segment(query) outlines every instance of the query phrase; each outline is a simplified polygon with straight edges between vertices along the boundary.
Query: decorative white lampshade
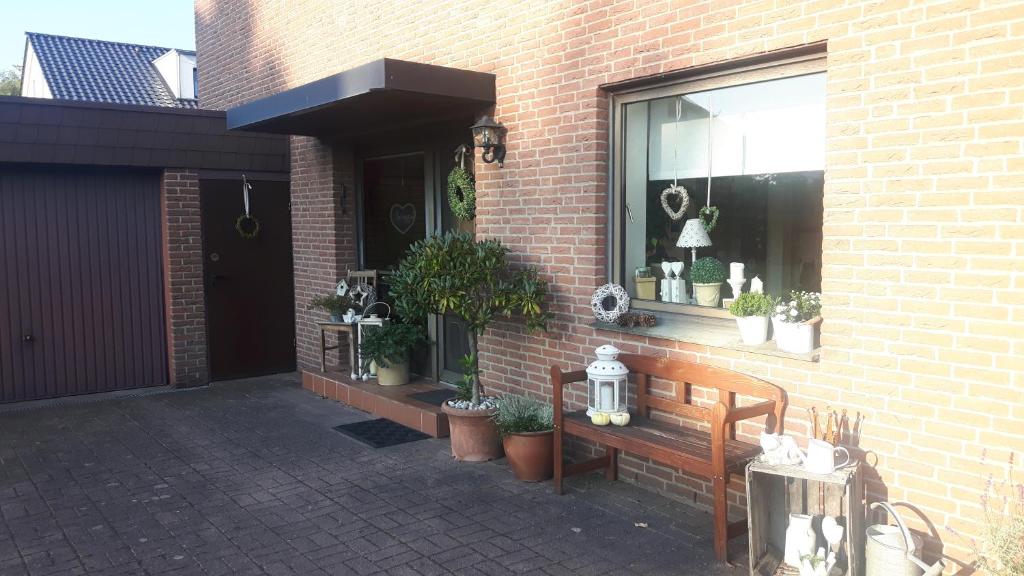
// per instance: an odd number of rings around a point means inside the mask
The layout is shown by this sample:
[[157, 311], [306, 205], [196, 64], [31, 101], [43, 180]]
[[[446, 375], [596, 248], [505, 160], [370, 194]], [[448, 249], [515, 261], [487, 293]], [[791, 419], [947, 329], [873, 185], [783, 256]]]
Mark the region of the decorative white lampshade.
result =
[[711, 240], [700, 219], [688, 219], [685, 224], [683, 229], [676, 244], [676, 247], [691, 248], [693, 253], [693, 260], [695, 261], [696, 248], [713, 246]]

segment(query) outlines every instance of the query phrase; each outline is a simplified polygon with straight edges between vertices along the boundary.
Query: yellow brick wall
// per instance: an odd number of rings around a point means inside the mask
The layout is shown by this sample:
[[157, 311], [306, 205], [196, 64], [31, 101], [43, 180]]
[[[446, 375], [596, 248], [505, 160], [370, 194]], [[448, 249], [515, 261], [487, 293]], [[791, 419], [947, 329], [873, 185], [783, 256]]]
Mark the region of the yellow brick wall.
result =
[[[598, 344], [616, 340], [629, 349], [699, 360], [763, 377], [784, 387], [791, 394], [790, 431], [806, 430], [802, 407], [831, 404], [867, 415], [862, 446], [869, 454], [872, 497], [912, 501], [936, 528], [950, 556], [967, 558], [964, 542], [944, 531], [946, 525], [978, 535], [984, 450], [990, 463], [1006, 462], [1011, 451], [1024, 452], [1024, 153], [1024, 3], [1018, 1], [832, 0], [689, 1], [685, 2], [511, 0], [487, 4], [451, 1], [196, 0], [202, 105], [221, 109], [384, 56], [496, 73], [498, 118], [509, 127], [509, 152], [504, 170], [480, 164], [478, 233], [506, 241], [520, 260], [540, 266], [551, 285], [557, 320], [546, 335], [525, 335], [515, 326], [502, 326], [485, 337], [483, 367], [490, 385], [548, 396], [547, 366], [583, 366]], [[608, 133], [606, 83], [821, 41], [827, 42], [827, 166], [825, 184], [822, 362], [811, 363], [594, 331], [588, 327], [590, 291], [605, 281]], [[656, 465], [626, 460], [623, 476], [679, 497], [700, 500], [703, 486]]]

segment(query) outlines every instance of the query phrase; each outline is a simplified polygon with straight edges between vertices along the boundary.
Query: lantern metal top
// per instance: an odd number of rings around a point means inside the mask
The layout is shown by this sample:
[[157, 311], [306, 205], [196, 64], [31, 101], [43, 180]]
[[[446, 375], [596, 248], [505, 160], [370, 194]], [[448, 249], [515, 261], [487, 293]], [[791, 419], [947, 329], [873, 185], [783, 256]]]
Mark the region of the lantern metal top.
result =
[[474, 135], [485, 134], [489, 129], [496, 137], [504, 128], [504, 126], [489, 115], [484, 115], [473, 125], [470, 128]]
[[624, 376], [628, 374], [628, 370], [624, 364], [616, 359], [621, 351], [610, 344], [606, 344], [596, 349], [598, 359], [590, 364], [586, 371], [588, 376], [596, 378]]

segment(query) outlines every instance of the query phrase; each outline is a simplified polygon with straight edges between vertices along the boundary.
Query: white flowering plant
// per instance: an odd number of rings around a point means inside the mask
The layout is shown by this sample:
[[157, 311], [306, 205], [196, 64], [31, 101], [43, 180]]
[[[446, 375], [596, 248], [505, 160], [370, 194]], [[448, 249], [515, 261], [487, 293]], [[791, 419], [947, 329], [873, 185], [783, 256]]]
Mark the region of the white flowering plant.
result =
[[788, 323], [802, 323], [813, 319], [819, 316], [821, 311], [820, 293], [799, 291], [791, 291], [789, 302], [784, 302], [780, 303], [776, 306], [773, 318], [778, 321]]

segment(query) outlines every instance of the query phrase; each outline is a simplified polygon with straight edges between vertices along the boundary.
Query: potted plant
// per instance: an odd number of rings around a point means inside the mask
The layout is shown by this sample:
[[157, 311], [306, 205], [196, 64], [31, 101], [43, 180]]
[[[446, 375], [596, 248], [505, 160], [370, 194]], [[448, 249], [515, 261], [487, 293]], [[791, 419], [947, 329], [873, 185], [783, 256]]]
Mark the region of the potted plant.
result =
[[321, 310], [328, 313], [332, 322], [342, 322], [345, 315], [350, 309], [357, 313], [361, 312], [361, 306], [348, 296], [335, 294], [315, 297], [306, 308], [310, 310]]
[[506, 457], [516, 478], [523, 481], [536, 482], [548, 480], [553, 476], [553, 408], [531, 398], [520, 395], [505, 395], [499, 401], [497, 410], [492, 417], [501, 436]]
[[360, 346], [365, 370], [369, 370], [370, 362], [376, 363], [378, 384], [384, 386], [395, 386], [409, 383], [409, 354], [425, 340], [422, 328], [415, 324], [393, 323], [365, 333]]
[[690, 270], [690, 278], [693, 285], [695, 298], [698, 305], [705, 306], [717, 307], [720, 299], [721, 285], [726, 280], [726, 270], [723, 264], [717, 259], [713, 257], [702, 257], [692, 264]]
[[764, 294], [747, 292], [739, 295], [729, 307], [729, 311], [735, 318], [744, 344], [754, 346], [763, 344], [767, 341], [769, 318], [775, 311], [777, 303], [776, 299]]
[[392, 275], [390, 289], [399, 315], [410, 321], [419, 321], [429, 314], [455, 314], [466, 323], [469, 354], [463, 359], [463, 395], [445, 402], [441, 409], [448, 415], [453, 455], [459, 460], [484, 461], [501, 456], [501, 447], [496, 427], [491, 419], [497, 403], [494, 398], [484, 396], [479, 369], [478, 339], [495, 318], [521, 314], [528, 329], [545, 329], [549, 315], [543, 308], [546, 285], [532, 268], [513, 270], [507, 262], [508, 249], [496, 240], [476, 241], [471, 233], [453, 231], [415, 242]]
[[772, 320], [775, 341], [779, 350], [796, 354], [807, 354], [813, 351], [815, 344], [815, 337], [816, 329], [821, 321], [820, 313], [821, 309], [820, 294], [811, 292], [791, 291], [789, 302], [777, 304]]

